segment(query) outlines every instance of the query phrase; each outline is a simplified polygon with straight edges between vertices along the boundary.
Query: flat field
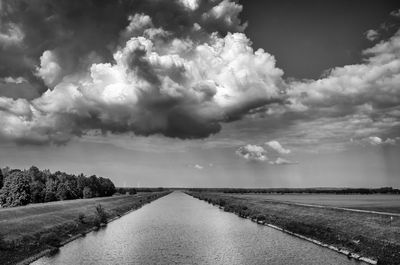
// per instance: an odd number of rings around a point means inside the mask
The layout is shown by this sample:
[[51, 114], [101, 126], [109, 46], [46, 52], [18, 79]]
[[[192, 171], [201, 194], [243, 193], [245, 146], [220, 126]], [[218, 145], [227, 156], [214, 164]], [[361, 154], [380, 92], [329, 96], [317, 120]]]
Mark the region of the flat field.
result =
[[[107, 213], [109, 219], [133, 209], [136, 209], [149, 202], [167, 194], [166, 192], [147, 192], [133, 195], [127, 195], [88, 199], [83, 199], [36, 204], [11, 208], [0, 208], [0, 264], [12, 264], [30, 256], [48, 247], [46, 243], [42, 242], [41, 236], [51, 232], [55, 233], [61, 241], [66, 240], [70, 237], [84, 232], [86, 230], [93, 227], [95, 223], [95, 208], [99, 203]], [[79, 218], [80, 214], [83, 218]]]
[[277, 201], [281, 202], [305, 204], [322, 206], [355, 209], [370, 211], [375, 211], [393, 213], [400, 213], [400, 195], [373, 194], [369, 195], [350, 194], [348, 195], [322, 194], [261, 194], [252, 193], [248, 194], [234, 194], [235, 197], [254, 200], [262, 202], [263, 201]]

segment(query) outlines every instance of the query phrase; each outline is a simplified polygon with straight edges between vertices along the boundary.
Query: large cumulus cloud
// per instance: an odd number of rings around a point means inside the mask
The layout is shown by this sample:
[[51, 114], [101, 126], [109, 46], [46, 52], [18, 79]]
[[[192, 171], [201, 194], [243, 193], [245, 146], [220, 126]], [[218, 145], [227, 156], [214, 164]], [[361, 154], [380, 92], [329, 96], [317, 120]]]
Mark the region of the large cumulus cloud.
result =
[[264, 140], [264, 132], [268, 132], [268, 137], [283, 139], [293, 152], [334, 152], [346, 150], [356, 143], [364, 144], [369, 143], [376, 147], [381, 145], [386, 147], [398, 145], [398, 141], [392, 140], [400, 137], [400, 30], [387, 40], [381, 41], [374, 46], [363, 51], [364, 60], [358, 64], [336, 67], [325, 72], [319, 79], [311, 80], [288, 80], [287, 101], [283, 104], [273, 104], [260, 108], [258, 113], [253, 110], [255, 119], [252, 120], [256, 125], [261, 134], [261, 136], [252, 134], [251, 128], [248, 132], [254, 139]]
[[[204, 138], [221, 130], [220, 122], [236, 120], [253, 109], [272, 103], [282, 102], [285, 85], [281, 77], [283, 72], [275, 66], [275, 58], [262, 50], [253, 51], [250, 40], [242, 33], [231, 33], [227, 31], [241, 31], [245, 26], [237, 18], [242, 6], [230, 1], [179, 1], [169, 2], [155, 1], [134, 4], [129, 14], [116, 8], [107, 1], [96, 6], [97, 13], [90, 11], [86, 21], [79, 14], [94, 4], [90, 1], [71, 4], [62, 1], [56, 5], [52, 2], [47, 2], [52, 8], [46, 19], [71, 22], [66, 11], [61, 11], [61, 7], [69, 8], [73, 18], [83, 19], [88, 31], [96, 23], [98, 14], [103, 14], [99, 8], [111, 8], [111, 14], [118, 11], [124, 16], [125, 25], [116, 33], [111, 33], [111, 29], [115, 30], [119, 21], [115, 22], [112, 15], [103, 40], [93, 45], [90, 36], [96, 39], [103, 38], [103, 33], [95, 31], [86, 36], [77, 25], [69, 26], [67, 31], [62, 24], [60, 34], [65, 34], [64, 42], [71, 33], [77, 40], [67, 44], [59, 43], [52, 26], [46, 24], [55, 43], [41, 53], [32, 71], [35, 78], [39, 78], [47, 90], [40, 96], [34, 99], [0, 97], [0, 137], [21, 143], [64, 143], [74, 136], [80, 136], [90, 130], [118, 133], [131, 132], [140, 135], [162, 134], [169, 137], [188, 138]], [[39, 13], [42, 9], [22, 1], [25, 5], [26, 16]], [[113, 50], [110, 56], [99, 48]], [[15, 4], [10, 2], [10, 9], [15, 8]]]
[[[333, 68], [325, 73], [319, 80], [299, 80], [290, 82], [288, 92], [288, 104], [277, 106], [271, 113], [276, 116], [285, 117], [289, 128], [281, 135], [290, 139], [296, 139], [290, 144], [299, 145], [314, 145], [320, 149], [342, 150], [350, 143], [350, 139], [357, 141], [373, 136], [384, 138], [394, 138], [399, 137], [400, 125], [400, 32], [398, 30], [391, 38], [363, 51], [365, 58], [362, 63]], [[323, 143], [327, 146], [322, 147]]]
[[[133, 133], [146, 136], [156, 134], [180, 138], [204, 138], [221, 131], [221, 123], [234, 121], [244, 117], [258, 124], [255, 131], [261, 134], [270, 133], [266, 137], [280, 139], [294, 152], [306, 145], [324, 146], [330, 150], [342, 150], [345, 143], [378, 137], [382, 139], [398, 139], [400, 128], [400, 30], [387, 40], [383, 40], [363, 52], [365, 59], [358, 64], [337, 67], [325, 72], [321, 78], [314, 80], [282, 80], [283, 71], [275, 67], [275, 58], [261, 49], [253, 51], [251, 41], [242, 33], [247, 25], [238, 18], [243, 7], [235, 0], [176, 0], [172, 1], [146, 0], [128, 1], [68, 0], [4, 0], [0, 8], [0, 110], [0, 140], [38, 144], [51, 143], [63, 143], [92, 131], [107, 133]], [[272, 141], [264, 147], [288, 155], [289, 150]], [[276, 164], [286, 164], [282, 157]], [[235, 138], [241, 133], [235, 130]]]
[[315, 80], [294, 82], [292, 85], [293, 89], [289, 92], [293, 99], [293, 104], [295, 107], [307, 109], [317, 106], [324, 109], [330, 109], [339, 112], [351, 112], [360, 105], [367, 104], [376, 109], [385, 109], [398, 106], [400, 102], [400, 90], [397, 88], [400, 80], [400, 30], [389, 41], [382, 42], [371, 48], [364, 51], [364, 55], [367, 56], [364, 63], [334, 68], [328, 72], [325, 77]]
[[85, 69], [94, 61], [106, 62], [111, 60], [116, 47], [121, 44], [119, 37], [120, 33], [129, 23], [127, 18], [138, 13], [144, 13], [150, 15], [156, 28], [162, 26], [177, 36], [186, 36], [190, 34], [192, 26], [197, 25], [201, 32], [190, 35], [195, 39], [206, 38], [211, 32], [218, 32], [223, 35], [229, 32], [237, 32], [243, 30], [245, 26], [237, 16], [242, 7], [234, 2], [218, 0], [214, 1], [193, 1], [125, 0], [118, 1], [96, 0], [82, 0], [78, 1], [62, 0], [57, 1], [47, 0], [2, 0], [0, 12], [0, 64], [0, 78], [8, 76], [27, 78], [32, 84], [32, 88], [41, 93], [47, 90], [49, 83], [44, 84], [35, 74], [35, 69], [40, 63], [40, 58], [46, 50], [51, 51], [52, 56], [59, 58], [60, 76], [64, 76]]

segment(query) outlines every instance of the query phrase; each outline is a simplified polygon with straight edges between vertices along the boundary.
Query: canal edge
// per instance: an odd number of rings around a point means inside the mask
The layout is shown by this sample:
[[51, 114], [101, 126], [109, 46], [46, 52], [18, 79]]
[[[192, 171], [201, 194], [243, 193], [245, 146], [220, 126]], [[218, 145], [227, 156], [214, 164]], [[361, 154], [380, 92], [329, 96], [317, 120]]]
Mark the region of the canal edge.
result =
[[[92, 227], [76, 235], [74, 235], [67, 239], [61, 242], [58, 248], [49, 248], [45, 249], [40, 252], [21, 261], [15, 264], [16, 265], [29, 265], [39, 259], [45, 256], [50, 254], [55, 250], [57, 250], [63, 246], [79, 238], [83, 237], [92, 232], [98, 230], [98, 228], [94, 227]], [[167, 195], [164, 195], [154, 200], [144, 204], [137, 208], [133, 209], [131, 209], [128, 211], [111, 218], [106, 221], [106, 224], [110, 223], [130, 213], [140, 209], [141, 208], [147, 204], [149, 204]]]
[[[289, 231], [278, 226], [261, 221], [256, 220], [258, 219], [253, 219], [249, 217], [243, 217], [238, 214], [239, 213], [233, 212], [229, 212], [227, 213], [232, 213], [241, 218], [247, 219], [257, 224], [266, 226], [293, 236], [299, 238], [317, 245], [321, 247], [327, 248], [334, 251], [338, 253], [346, 256], [350, 259], [354, 259], [358, 261], [362, 261], [369, 264], [373, 265], [377, 265], [379, 261], [372, 258], [365, 257], [347, 250], [336, 247], [308, 237], [304, 236], [300, 234]], [[211, 204], [217, 207], [225, 212], [225, 208], [217, 204], [208, 203]], [[202, 200], [191, 195], [186, 193], [188, 195], [194, 198], [198, 199], [202, 201]]]
[[[20, 262], [16, 263], [16, 265], [28, 265], [45, 256], [49, 254], [53, 251], [54, 251], [54, 248], [48, 248], [44, 250]], [[69, 238], [61, 242], [59, 248], [77, 239], [85, 236], [91, 232], [95, 231], [97, 229], [94, 227], [92, 227], [76, 235], [72, 236]], [[119, 216], [116, 216], [107, 221], [107, 224], [120, 218], [136, 210], [141, 209], [139, 208], [135, 209], [133, 209], [128, 211], [124, 213]]]
[[[312, 243], [317, 245], [321, 247], [327, 248], [338, 253], [346, 256], [349, 258], [354, 259], [358, 261], [362, 261], [372, 265], [377, 265], [378, 261], [371, 258], [365, 257], [355, 253], [353, 253], [345, 249], [343, 249], [336, 247], [332, 245], [326, 244], [320, 241], [304, 236], [300, 234], [289, 231], [278, 226], [260, 221], [256, 220], [258, 219], [245, 218], [259, 225], [263, 225], [285, 233], [304, 240]], [[221, 207], [217, 207], [222, 210], [225, 208]], [[242, 217], [235, 213], [233, 213], [239, 217]]]
[[370, 258], [364, 257], [355, 253], [353, 253], [347, 250], [338, 248], [332, 245], [326, 244], [314, 239], [289, 231], [274, 225], [266, 223], [260, 223], [256, 220], [252, 220], [252, 221], [257, 223], [258, 224], [264, 225], [280, 231], [296, 237], [307, 241], [315, 244], [322, 247], [327, 248], [336, 252], [347, 256], [348, 257], [356, 260], [365, 262], [372, 265], [376, 265], [377, 261]]

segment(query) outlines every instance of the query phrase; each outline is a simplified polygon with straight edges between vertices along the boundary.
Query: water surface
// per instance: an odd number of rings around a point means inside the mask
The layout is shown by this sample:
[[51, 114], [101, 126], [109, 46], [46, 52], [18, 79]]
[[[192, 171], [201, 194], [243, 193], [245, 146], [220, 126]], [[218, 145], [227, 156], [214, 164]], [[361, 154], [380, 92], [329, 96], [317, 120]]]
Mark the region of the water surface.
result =
[[291, 265], [316, 265], [365, 264], [350, 260], [345, 256], [265, 226], [258, 225], [246, 219], [242, 219], [231, 213], [227, 213], [211, 205], [180, 192], [174, 192], [109, 224], [106, 228], [89, 234], [62, 247], [58, 253], [51, 257], [44, 257], [32, 264], [38, 265], [57, 264], [94, 264], [98, 265], [121, 264], [138, 264], [142, 265], [159, 264], [184, 264], [215, 265], [223, 264], [240, 265], [258, 265], [262, 264]]

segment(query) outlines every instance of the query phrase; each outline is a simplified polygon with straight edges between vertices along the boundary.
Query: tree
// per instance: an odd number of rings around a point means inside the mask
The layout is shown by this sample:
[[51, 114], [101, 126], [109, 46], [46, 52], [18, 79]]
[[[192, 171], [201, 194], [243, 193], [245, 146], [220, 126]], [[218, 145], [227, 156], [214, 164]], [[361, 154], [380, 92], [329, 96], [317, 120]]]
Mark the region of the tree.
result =
[[30, 177], [31, 177], [32, 181], [36, 181], [45, 182], [45, 179], [43, 177], [43, 173], [35, 166], [31, 166], [27, 172]]
[[0, 170], [0, 190], [3, 186], [3, 178], [4, 178], [1, 168]]
[[0, 192], [0, 202], [3, 207], [9, 207], [20, 206], [28, 204], [30, 201], [31, 194], [30, 193], [30, 177], [25, 173], [21, 171], [14, 171], [5, 178], [4, 185]]
[[37, 181], [35, 181], [30, 183], [31, 202], [34, 203], [41, 203], [45, 201], [46, 192], [45, 187], [46, 187], [44, 183]]
[[49, 175], [46, 180], [45, 197], [45, 202], [47, 202], [56, 201], [57, 199], [56, 195], [58, 184], [58, 179], [53, 175]]
[[8, 167], [3, 167], [5, 168], [1, 169], [3, 176], [3, 183], [6, 176], [7, 176], [10, 170], [11, 169], [7, 166]]
[[88, 178], [88, 185], [90, 188], [92, 193], [92, 197], [97, 197], [101, 196], [101, 186], [98, 179], [96, 175], [93, 175]]
[[77, 183], [78, 197], [80, 198], [84, 198], [83, 193], [83, 189], [84, 191], [85, 186], [89, 185], [88, 184], [87, 178], [82, 174], [81, 174], [77, 176]]
[[82, 198], [89, 198], [103, 196], [111, 196], [116, 192], [116, 188], [111, 180], [107, 178], [100, 178], [94, 175], [89, 178], [82, 174], [77, 176], [58, 171], [53, 174], [47, 169], [42, 171], [35, 166], [31, 166], [28, 170], [11, 169], [7, 167], [0, 170], [0, 203], [7, 207], [22, 205], [29, 203], [35, 203]]
[[99, 181], [101, 188], [100, 192], [100, 196], [112, 196], [116, 191], [116, 189], [114, 185], [110, 179], [106, 178], [99, 177]]
[[83, 198], [92, 198], [93, 196], [93, 195], [92, 191], [90, 187], [86, 186], [85, 188], [84, 186], [83, 193]]
[[64, 182], [62, 182], [58, 185], [56, 194], [57, 200], [66, 200], [70, 199], [68, 187]]
[[46, 179], [44, 173], [41, 171], [35, 166], [31, 166], [31, 167], [27, 172], [31, 179], [30, 188], [31, 198], [31, 202], [34, 203], [40, 203], [45, 201], [45, 194], [46, 196], [45, 189], [45, 185]]
[[78, 197], [77, 181], [75, 176], [64, 173], [58, 172], [57, 174], [58, 184], [56, 194], [57, 199], [60, 200], [67, 200], [79, 198]]

